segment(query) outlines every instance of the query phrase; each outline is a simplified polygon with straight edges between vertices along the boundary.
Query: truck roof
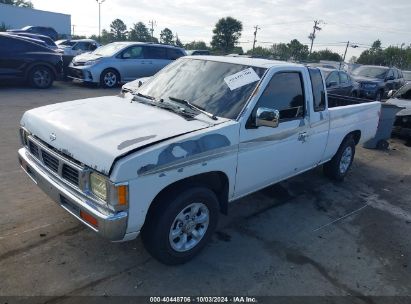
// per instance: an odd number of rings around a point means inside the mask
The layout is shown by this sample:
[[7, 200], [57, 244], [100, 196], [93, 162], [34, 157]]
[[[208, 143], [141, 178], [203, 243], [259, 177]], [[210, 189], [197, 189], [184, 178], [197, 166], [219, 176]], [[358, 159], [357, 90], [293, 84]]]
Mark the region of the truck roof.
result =
[[279, 61], [266, 59], [256, 58], [243, 57], [239, 57], [219, 56], [198, 55], [194, 56], [186, 56], [185, 58], [199, 59], [208, 60], [227, 63], [238, 64], [257, 67], [264, 68], [269, 68], [275, 66], [304, 66], [302, 65], [283, 61]]

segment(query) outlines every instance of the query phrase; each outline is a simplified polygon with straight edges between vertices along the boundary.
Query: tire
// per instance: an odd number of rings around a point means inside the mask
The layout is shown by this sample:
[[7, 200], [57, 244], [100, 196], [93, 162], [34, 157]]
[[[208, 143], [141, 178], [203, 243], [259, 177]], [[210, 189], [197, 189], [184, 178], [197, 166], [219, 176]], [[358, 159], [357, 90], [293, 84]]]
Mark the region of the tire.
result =
[[46, 89], [50, 87], [53, 83], [54, 79], [54, 75], [51, 69], [45, 66], [36, 66], [31, 69], [29, 73], [28, 80], [31, 86], [35, 88], [42, 89]]
[[382, 150], [387, 150], [389, 147], [389, 142], [386, 140], [379, 140], [377, 143], [377, 149]]
[[328, 162], [324, 164], [323, 169], [326, 176], [336, 181], [343, 181], [349, 170], [352, 164], [354, 158], [355, 152], [355, 140], [350, 136], [345, 138], [334, 157]]
[[[214, 192], [207, 188], [195, 186], [193, 187], [187, 187], [189, 190], [177, 193], [170, 193], [166, 196], [162, 196], [148, 216], [142, 230], [141, 236], [146, 249], [152, 256], [162, 263], [169, 265], [175, 265], [187, 262], [200, 252], [210, 239], [217, 225], [219, 212], [219, 205], [218, 200]], [[196, 214], [194, 210], [198, 210]]]
[[120, 77], [118, 72], [116, 70], [112, 69], [106, 69], [101, 73], [100, 80], [100, 85], [104, 88], [112, 88], [117, 87], [120, 81]]

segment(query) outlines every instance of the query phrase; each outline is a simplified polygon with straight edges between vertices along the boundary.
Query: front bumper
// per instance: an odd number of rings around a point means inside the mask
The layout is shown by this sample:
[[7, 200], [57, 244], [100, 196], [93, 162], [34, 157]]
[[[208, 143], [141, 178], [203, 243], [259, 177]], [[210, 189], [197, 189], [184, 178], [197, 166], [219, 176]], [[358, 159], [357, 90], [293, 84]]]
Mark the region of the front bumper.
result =
[[[123, 211], [116, 213], [105, 213], [95, 208], [85, 194], [70, 188], [67, 184], [56, 176], [54, 176], [35, 159], [29, 154], [25, 148], [21, 148], [18, 152], [18, 156], [21, 167], [36, 184], [54, 201], [84, 224], [104, 237], [112, 241], [120, 241], [125, 239], [128, 220], [128, 211]], [[85, 212], [95, 218], [98, 224], [94, 226], [82, 219], [80, 215], [81, 212]]]

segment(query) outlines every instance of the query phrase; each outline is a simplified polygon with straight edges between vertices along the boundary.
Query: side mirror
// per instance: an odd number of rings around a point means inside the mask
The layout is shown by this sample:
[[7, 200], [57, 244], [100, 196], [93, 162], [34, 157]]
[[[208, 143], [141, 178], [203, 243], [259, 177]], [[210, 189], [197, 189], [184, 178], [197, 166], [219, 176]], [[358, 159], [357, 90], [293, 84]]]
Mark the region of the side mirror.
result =
[[393, 97], [396, 92], [396, 90], [390, 90], [387, 95], [388, 99], [389, 98]]
[[327, 83], [326, 86], [327, 87], [332, 87], [337, 85], [337, 82], [335, 81], [331, 81]]
[[279, 124], [280, 114], [278, 110], [263, 107], [259, 107], [257, 110], [256, 115], [256, 119], [255, 123], [256, 127], [263, 126], [274, 128], [278, 127]]
[[129, 53], [123, 53], [122, 58], [123, 59], [127, 59], [131, 58], [131, 54]]
[[394, 76], [390, 76], [386, 78], [386, 81], [394, 80]]

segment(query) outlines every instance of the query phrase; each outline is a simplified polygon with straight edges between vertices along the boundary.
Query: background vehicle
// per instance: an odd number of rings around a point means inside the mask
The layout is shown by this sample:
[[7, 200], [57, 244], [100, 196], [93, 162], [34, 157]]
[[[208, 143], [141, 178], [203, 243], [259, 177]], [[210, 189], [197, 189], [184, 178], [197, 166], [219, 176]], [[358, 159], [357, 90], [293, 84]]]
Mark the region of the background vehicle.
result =
[[188, 56], [193, 55], [210, 55], [210, 51], [208, 50], [187, 50], [186, 52]]
[[95, 50], [99, 47], [100, 47], [100, 44], [94, 40], [90, 39], [79, 39], [77, 40], [62, 40], [58, 41], [58, 45], [57, 45], [60, 50], [62, 50], [64, 55], [73, 56], [73, 57], [82, 54], [82, 53], [91, 52]]
[[153, 77], [142, 77], [144, 78], [139, 78], [135, 80], [124, 84], [121, 89], [121, 92], [124, 96], [124, 94], [129, 93], [135, 94], [138, 89], [139, 88], [146, 82]]
[[301, 65], [259, 59], [216, 56], [193, 57], [180, 58], [162, 70], [142, 86], [132, 100], [116, 96], [93, 98], [51, 105], [27, 111], [22, 118], [20, 133], [24, 147], [18, 151], [21, 166], [47, 194], [87, 226], [111, 240], [131, 240], [141, 232], [143, 241], [148, 251], [163, 263], [176, 264], [188, 261], [204, 247], [216, 228], [219, 212], [227, 212], [228, 203], [265, 187], [323, 164], [326, 175], [338, 181], [343, 181], [352, 163], [356, 145], [373, 137], [376, 133], [381, 103], [366, 101], [349, 105], [343, 97], [335, 96], [328, 101], [321, 72]]
[[21, 80], [28, 81], [33, 87], [40, 88], [46, 88], [50, 87], [55, 79], [60, 77], [62, 72], [62, 59], [61, 55], [53, 51], [48, 48], [35, 43], [28, 38], [17, 37], [17, 36], [6, 34], [0, 34], [0, 79]]
[[108, 88], [115, 87], [121, 82], [128, 82], [140, 77], [147, 77], [153, 75], [175, 59], [185, 55], [185, 51], [180, 48], [168, 45], [136, 42], [115, 42], [99, 48], [91, 53], [81, 55], [74, 58], [69, 67], [69, 77], [80, 81], [96, 83]]
[[404, 78], [405, 81], [407, 82], [411, 82], [411, 71], [402, 71]]
[[391, 91], [388, 94], [390, 98], [387, 102], [388, 103], [404, 108], [404, 109], [398, 112], [396, 116], [396, 120], [394, 124], [394, 132], [400, 135], [405, 136], [411, 139], [411, 83], [408, 83], [401, 88], [397, 92]]
[[405, 82], [401, 70], [395, 68], [391, 68], [379, 66], [368, 66], [364, 65], [359, 67], [352, 72], [352, 78], [357, 81], [360, 85], [360, 93], [359, 97], [363, 97], [379, 101], [386, 97], [388, 92], [391, 90], [398, 90]]
[[357, 97], [359, 94], [359, 84], [350, 77], [346, 72], [339, 70], [323, 68], [320, 68], [324, 76], [326, 84], [327, 92], [329, 93], [336, 94], [344, 96], [350, 96]]
[[57, 50], [58, 47], [57, 46], [55, 42], [49, 37], [44, 35], [27, 33], [22, 33], [16, 32], [11, 34], [14, 34], [12, 35], [23, 37], [39, 40], [44, 42], [47, 47], [53, 50]]
[[38, 34], [50, 37], [54, 41], [58, 39], [58, 32], [51, 27], [39, 26], [27, 26], [20, 29], [13, 29], [7, 30], [7, 32], [22, 33], [27, 33]]

